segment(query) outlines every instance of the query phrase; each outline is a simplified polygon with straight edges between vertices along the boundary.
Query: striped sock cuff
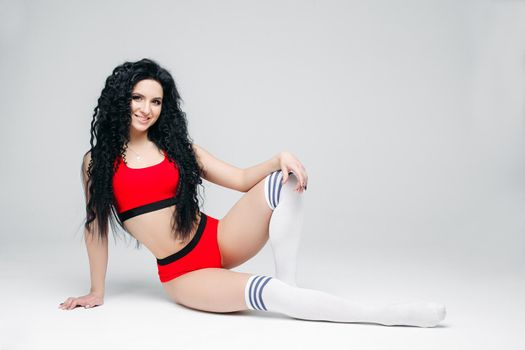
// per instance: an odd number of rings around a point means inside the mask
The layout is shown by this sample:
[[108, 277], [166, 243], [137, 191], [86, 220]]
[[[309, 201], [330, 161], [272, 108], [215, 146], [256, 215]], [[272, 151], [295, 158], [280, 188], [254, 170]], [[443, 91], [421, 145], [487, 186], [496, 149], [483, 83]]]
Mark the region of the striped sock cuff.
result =
[[273, 211], [279, 202], [280, 193], [282, 186], [282, 171], [278, 170], [271, 173], [265, 179], [265, 184], [264, 188], [265, 196], [267, 203]]
[[[266, 200], [269, 207], [273, 210], [276, 208], [280, 200], [280, 196], [283, 184], [282, 183], [283, 175], [281, 170], [277, 170], [266, 176], [264, 184], [264, 191]], [[290, 171], [287, 175], [294, 174], [294, 173]]]
[[245, 289], [245, 301], [248, 308], [252, 310], [262, 310], [267, 311], [266, 307], [263, 301], [262, 294], [263, 290], [266, 284], [273, 278], [269, 276], [257, 275], [252, 275], [248, 280]]

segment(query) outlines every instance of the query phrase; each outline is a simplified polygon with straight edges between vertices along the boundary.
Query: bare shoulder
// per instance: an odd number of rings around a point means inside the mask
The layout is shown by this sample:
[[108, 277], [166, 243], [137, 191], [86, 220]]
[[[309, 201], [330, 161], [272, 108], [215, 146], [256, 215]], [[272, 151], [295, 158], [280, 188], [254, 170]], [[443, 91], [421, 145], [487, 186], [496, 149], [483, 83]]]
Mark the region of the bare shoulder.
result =
[[196, 159], [199, 165], [203, 170], [204, 168], [203, 159], [202, 161], [203, 156], [206, 151], [201, 147], [195, 143], [192, 143], [192, 148], [196, 157]]
[[85, 162], [89, 163], [89, 162], [91, 159], [91, 150], [89, 150], [84, 154], [83, 158], [83, 162]]
[[87, 173], [88, 168], [91, 161], [91, 152], [89, 149], [84, 155], [82, 161], [82, 167], [81, 167], [83, 172], [86, 173]]
[[196, 155], [198, 155], [198, 153], [202, 151], [202, 148], [198, 145], [196, 143], [192, 143], [192, 147], [194, 152], [195, 152]]

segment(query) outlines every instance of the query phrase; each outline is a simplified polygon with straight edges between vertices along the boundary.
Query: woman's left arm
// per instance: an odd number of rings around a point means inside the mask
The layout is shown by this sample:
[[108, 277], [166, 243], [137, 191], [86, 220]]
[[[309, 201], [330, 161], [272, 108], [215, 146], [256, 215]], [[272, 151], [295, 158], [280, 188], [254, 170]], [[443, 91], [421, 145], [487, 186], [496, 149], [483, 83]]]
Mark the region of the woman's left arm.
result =
[[283, 184], [287, 182], [289, 177], [288, 173], [293, 172], [299, 180], [294, 190], [301, 192], [305, 190], [307, 186], [308, 178], [305, 167], [302, 164], [294, 155], [289, 152], [283, 151], [273, 157], [269, 160], [249, 168], [244, 169], [244, 175], [246, 184], [248, 190], [254, 186], [265, 177], [272, 172], [277, 170], [281, 170], [283, 174]]
[[302, 191], [306, 189], [308, 178], [305, 168], [298, 159], [288, 152], [281, 152], [270, 159], [254, 166], [244, 169], [238, 168], [220, 160], [215, 157], [198, 145], [193, 144], [193, 148], [200, 166], [203, 170], [203, 178], [215, 184], [243, 192], [246, 192], [272, 172], [278, 170], [282, 170], [283, 174], [283, 183], [286, 183], [288, 178], [288, 172], [292, 171], [299, 179], [296, 189], [298, 191]]

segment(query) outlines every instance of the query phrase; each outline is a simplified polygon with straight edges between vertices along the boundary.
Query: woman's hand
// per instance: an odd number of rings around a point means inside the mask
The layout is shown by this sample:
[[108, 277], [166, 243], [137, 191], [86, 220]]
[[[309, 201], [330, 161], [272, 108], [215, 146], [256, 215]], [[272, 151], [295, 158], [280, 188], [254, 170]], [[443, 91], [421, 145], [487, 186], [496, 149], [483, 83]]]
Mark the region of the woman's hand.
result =
[[305, 168], [299, 160], [289, 152], [284, 151], [279, 154], [279, 159], [280, 167], [282, 171], [283, 175], [283, 184], [285, 184], [288, 180], [289, 175], [288, 174], [290, 171], [294, 173], [298, 179], [298, 183], [295, 190], [301, 192], [307, 189], [308, 176]]
[[104, 304], [103, 303], [103, 295], [95, 293], [90, 293], [80, 297], [74, 298], [76, 297], [70, 297], [60, 304], [58, 308], [65, 310], [70, 310], [75, 308], [79, 306], [86, 308], [90, 308]]

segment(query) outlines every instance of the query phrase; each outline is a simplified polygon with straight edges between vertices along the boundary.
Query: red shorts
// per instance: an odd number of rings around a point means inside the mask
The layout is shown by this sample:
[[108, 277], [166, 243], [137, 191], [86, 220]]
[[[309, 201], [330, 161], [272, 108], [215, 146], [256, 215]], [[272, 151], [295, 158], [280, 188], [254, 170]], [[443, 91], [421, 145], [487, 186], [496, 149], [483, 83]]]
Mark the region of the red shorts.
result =
[[222, 268], [220, 251], [218, 246], [217, 235], [218, 220], [201, 212], [201, 218], [196, 233], [190, 242], [179, 251], [167, 257], [161, 259], [157, 259], [157, 263], [159, 278], [162, 283], [167, 282], [184, 274], [195, 270], [214, 267], [217, 268]]

